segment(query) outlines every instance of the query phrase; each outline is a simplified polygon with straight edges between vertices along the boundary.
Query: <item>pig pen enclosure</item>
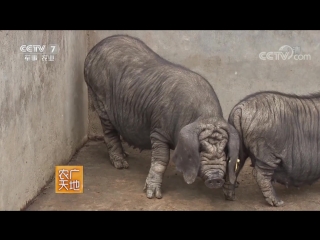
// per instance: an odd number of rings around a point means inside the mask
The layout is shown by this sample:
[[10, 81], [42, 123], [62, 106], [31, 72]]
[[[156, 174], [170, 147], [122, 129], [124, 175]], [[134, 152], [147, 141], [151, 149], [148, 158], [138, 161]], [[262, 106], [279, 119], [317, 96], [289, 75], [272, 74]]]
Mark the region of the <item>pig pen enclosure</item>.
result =
[[[148, 199], [143, 189], [151, 164], [151, 152], [134, 150], [124, 143], [129, 169], [115, 169], [110, 163], [107, 148], [103, 141], [100, 121], [93, 107], [84, 79], [83, 71], [85, 57], [91, 48], [103, 38], [117, 34], [126, 34], [141, 39], [154, 51], [167, 60], [184, 66], [200, 74], [208, 80], [213, 87], [219, 99], [226, 120], [232, 108], [239, 100], [256, 91], [269, 90], [298, 94], [307, 94], [320, 90], [320, 62], [319, 57], [320, 31], [119, 31], [14, 31], [0, 30], [1, 41], [0, 102], [0, 210], [187, 210], [270, 210], [274, 211], [289, 210], [320, 210], [320, 182], [297, 189], [275, 184], [276, 192], [285, 203], [283, 207], [272, 207], [267, 204], [254, 178], [248, 160], [240, 176], [235, 201], [226, 201], [221, 189], [208, 189], [200, 179], [189, 185], [184, 182], [182, 174], [176, 170], [174, 165], [171, 161], [163, 177], [162, 190], [162, 199]], [[83, 194], [59, 194], [55, 192], [55, 166], [83, 166]], [[279, 54], [283, 50], [288, 56]], [[291, 53], [295, 57], [288, 58]]]

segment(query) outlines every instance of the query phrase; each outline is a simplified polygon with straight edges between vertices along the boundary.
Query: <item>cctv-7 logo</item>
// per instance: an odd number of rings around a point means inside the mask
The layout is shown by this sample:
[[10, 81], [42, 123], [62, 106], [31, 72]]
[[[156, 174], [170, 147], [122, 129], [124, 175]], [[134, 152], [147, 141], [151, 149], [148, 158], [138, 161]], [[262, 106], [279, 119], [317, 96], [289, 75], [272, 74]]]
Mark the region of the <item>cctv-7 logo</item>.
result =
[[59, 46], [56, 44], [50, 44], [49, 47], [49, 53], [47, 54], [57, 54], [59, 51]]

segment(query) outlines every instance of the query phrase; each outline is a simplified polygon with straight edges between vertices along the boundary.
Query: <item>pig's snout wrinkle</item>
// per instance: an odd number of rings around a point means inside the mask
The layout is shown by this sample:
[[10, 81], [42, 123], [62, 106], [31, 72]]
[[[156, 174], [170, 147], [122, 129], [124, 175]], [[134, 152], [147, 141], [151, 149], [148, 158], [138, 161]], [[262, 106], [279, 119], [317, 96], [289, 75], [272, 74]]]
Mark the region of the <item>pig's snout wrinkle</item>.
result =
[[209, 188], [211, 189], [216, 188], [221, 188], [224, 184], [225, 180], [217, 176], [218, 177], [209, 177], [209, 178], [205, 180], [205, 185]]

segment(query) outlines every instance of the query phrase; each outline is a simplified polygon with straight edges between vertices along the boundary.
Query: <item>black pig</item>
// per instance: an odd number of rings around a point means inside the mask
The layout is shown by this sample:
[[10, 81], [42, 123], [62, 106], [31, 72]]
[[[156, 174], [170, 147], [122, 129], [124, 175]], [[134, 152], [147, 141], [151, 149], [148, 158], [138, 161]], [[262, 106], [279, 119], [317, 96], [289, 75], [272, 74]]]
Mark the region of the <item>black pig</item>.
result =
[[[304, 96], [300, 96], [269, 91], [256, 93], [248, 96], [237, 104], [230, 113], [228, 122], [236, 128], [239, 134], [240, 142], [240, 147], [239, 155], [240, 163], [236, 172], [236, 157], [230, 164], [230, 178], [231, 184], [234, 183], [242, 168], [247, 158], [250, 157], [252, 162], [251, 166], [254, 167], [255, 177], [264, 197], [269, 204], [273, 206], [281, 206], [284, 202], [278, 198], [271, 183], [275, 181], [283, 185], [299, 187], [305, 184], [311, 184], [320, 178], [320, 93]], [[227, 199], [234, 200], [234, 188], [229, 187], [229, 191], [226, 195]]]
[[[201, 177], [209, 188], [219, 188], [223, 186], [226, 175], [227, 155], [233, 152], [228, 150], [227, 143], [232, 144], [232, 136], [237, 137], [236, 130], [228, 125], [227, 121], [223, 119], [222, 110], [218, 99], [211, 85], [200, 75], [182, 66], [167, 61], [154, 52], [139, 39], [124, 35], [116, 35], [104, 39], [91, 49], [85, 60], [84, 73], [86, 83], [102, 125], [105, 142], [107, 146], [111, 162], [115, 168], [129, 168], [119, 136], [130, 145], [142, 149], [152, 149], [152, 155], [150, 171], [146, 179], [145, 187], [147, 198], [162, 198], [161, 187], [163, 176], [168, 164], [170, 149], [174, 150], [172, 159], [177, 169], [183, 173], [184, 180], [189, 184], [193, 183], [197, 176]], [[236, 148], [233, 155], [237, 157]]]

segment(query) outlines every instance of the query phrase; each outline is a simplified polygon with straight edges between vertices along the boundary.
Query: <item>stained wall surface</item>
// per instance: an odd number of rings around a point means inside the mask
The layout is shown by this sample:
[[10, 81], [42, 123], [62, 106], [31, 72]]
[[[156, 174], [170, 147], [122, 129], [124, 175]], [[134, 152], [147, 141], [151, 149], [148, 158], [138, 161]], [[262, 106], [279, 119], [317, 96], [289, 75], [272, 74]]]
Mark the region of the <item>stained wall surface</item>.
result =
[[[0, 201], [0, 210], [20, 210], [39, 192], [54, 175], [55, 166], [68, 162], [73, 154], [87, 140], [88, 118], [88, 101], [87, 90], [83, 78], [83, 64], [87, 47], [87, 31], [7, 31], [1, 30], [0, 35], [0, 92]], [[60, 49], [52, 62], [47, 56], [47, 61], [42, 61], [43, 54], [37, 54], [37, 60], [30, 56], [31, 61], [26, 61], [24, 56], [20, 50], [20, 45], [47, 45], [56, 43]]]
[[[180, 31], [172, 30], [160, 31], [112, 30], [90, 31], [89, 40], [89, 49], [104, 38], [116, 34], [125, 34], [140, 38], [154, 51], [167, 60], [180, 64], [204, 76], [213, 86], [219, 98], [226, 119], [233, 106], [241, 99], [254, 92], [264, 90], [272, 90], [298, 94], [304, 94], [320, 90], [320, 53], [319, 49], [320, 43], [320, 31], [255, 31], [251, 30], [245, 31], [199, 31]], [[89, 136], [102, 135], [100, 122], [95, 112], [89, 107]], [[268, 55], [270, 60], [260, 60], [259, 54], [266, 58], [268, 52], [273, 52]], [[284, 61], [278, 52], [282, 46]], [[288, 59], [291, 54], [290, 46], [294, 51], [295, 56]], [[289, 55], [285, 56], [286, 51]], [[303, 60], [294, 60], [298, 58]]]

